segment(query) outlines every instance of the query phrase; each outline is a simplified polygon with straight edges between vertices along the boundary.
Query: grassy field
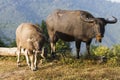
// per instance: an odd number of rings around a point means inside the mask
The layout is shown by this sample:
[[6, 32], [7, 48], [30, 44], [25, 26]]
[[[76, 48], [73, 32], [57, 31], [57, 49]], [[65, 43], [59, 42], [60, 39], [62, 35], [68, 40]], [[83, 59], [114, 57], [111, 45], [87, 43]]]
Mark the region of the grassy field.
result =
[[97, 63], [97, 61], [85, 59], [78, 59], [80, 60], [73, 58], [68, 58], [57, 60], [44, 62], [43, 64], [39, 64], [38, 69], [37, 71], [32, 71], [28, 68], [24, 59], [23, 59], [21, 63], [21, 67], [17, 67], [16, 64], [16, 58], [14, 57], [4, 57], [0, 58], [0, 80], [120, 80], [120, 67], [118, 66], [112, 66], [105, 64], [101, 64]]

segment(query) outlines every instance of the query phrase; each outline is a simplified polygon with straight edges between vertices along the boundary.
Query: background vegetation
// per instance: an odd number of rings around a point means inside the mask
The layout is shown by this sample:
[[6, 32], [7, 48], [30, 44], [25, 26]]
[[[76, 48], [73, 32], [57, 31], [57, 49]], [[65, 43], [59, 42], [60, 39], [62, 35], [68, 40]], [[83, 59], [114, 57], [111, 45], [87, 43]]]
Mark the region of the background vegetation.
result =
[[113, 3], [107, 0], [102, 0], [104, 1], [98, 0], [73, 0], [44, 0], [46, 1], [40, 0], [29, 0], [13, 1], [6, 0], [8, 1], [1, 0], [0, 3], [0, 22], [0, 37], [5, 43], [10, 44], [15, 38], [15, 31], [18, 25], [24, 22], [28, 22], [37, 23], [41, 22], [42, 20], [46, 20], [47, 16], [53, 11], [56, 9], [74, 10], [84, 10], [88, 11], [96, 17], [101, 17], [106, 18], [104, 19], [110, 18], [111, 21], [112, 19], [111, 15], [112, 16], [115, 16], [118, 20], [118, 22], [116, 24], [112, 25], [107, 25], [104, 39], [103, 40], [103, 44], [108, 46], [112, 46], [114, 44], [118, 44], [120, 42], [120, 38], [117, 37], [120, 37], [119, 33], [120, 29], [119, 24], [120, 26], [119, 18], [120, 20], [120, 13], [119, 9], [120, 7], [120, 3]]

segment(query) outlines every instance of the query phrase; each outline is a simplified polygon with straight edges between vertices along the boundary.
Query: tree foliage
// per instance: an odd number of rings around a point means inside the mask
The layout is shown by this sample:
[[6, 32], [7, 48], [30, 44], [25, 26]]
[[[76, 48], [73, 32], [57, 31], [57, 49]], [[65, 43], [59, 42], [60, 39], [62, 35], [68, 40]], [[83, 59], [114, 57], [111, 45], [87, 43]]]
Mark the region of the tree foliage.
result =
[[16, 40], [14, 40], [14, 41], [10, 43], [9, 47], [17, 47]]
[[6, 46], [4, 42], [0, 39], [0, 47], [5, 47]]
[[[70, 52], [70, 48], [69, 45], [71, 45], [67, 42], [61, 41], [63, 40], [58, 40], [58, 42], [56, 44], [56, 52], [64, 52], [69, 50]], [[44, 34], [46, 37], [46, 38], [48, 41], [49, 42], [49, 35], [48, 34], [46, 22], [43, 20], [42, 19], [41, 25], [37, 24], [40, 26], [40, 29], [41, 27]], [[49, 49], [50, 45], [49, 43], [48, 44], [47, 42], [46, 46], [49, 50], [50, 48]]]
[[106, 46], [97, 46], [92, 49], [92, 53], [96, 55], [97, 56], [105, 56], [109, 53], [110, 49]]
[[60, 39], [60, 41], [59, 39], [57, 43], [56, 44], [56, 51], [59, 52], [65, 53], [66, 51], [70, 51], [71, 50], [69, 46], [70, 46], [69, 42], [65, 42]]
[[118, 45], [113, 45], [112, 48], [111, 48], [104, 46], [92, 46], [92, 48], [91, 53], [96, 56], [106, 56], [107, 60], [107, 64], [114, 66], [116, 66], [120, 65], [120, 44], [116, 44]]

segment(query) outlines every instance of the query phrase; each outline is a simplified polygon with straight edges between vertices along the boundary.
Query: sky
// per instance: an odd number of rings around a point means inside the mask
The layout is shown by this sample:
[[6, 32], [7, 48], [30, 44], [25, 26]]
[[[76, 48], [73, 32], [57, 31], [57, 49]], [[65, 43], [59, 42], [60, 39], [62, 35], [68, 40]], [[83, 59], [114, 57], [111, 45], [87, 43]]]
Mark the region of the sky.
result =
[[119, 3], [120, 3], [120, 0], [106, 0], [109, 1]]

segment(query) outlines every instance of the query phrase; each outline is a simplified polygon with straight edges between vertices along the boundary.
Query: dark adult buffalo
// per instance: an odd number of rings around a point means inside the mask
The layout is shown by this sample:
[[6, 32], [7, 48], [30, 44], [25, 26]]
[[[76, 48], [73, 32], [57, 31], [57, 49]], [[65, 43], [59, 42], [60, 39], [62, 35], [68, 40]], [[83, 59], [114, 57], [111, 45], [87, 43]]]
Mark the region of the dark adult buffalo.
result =
[[55, 49], [55, 45], [59, 38], [60, 39], [61, 39], [68, 42], [73, 41], [75, 41], [77, 54], [77, 58], [79, 58], [80, 46], [81, 42], [85, 42], [86, 44], [86, 46], [88, 54], [90, 54], [89, 50], [90, 46], [90, 44], [93, 38], [97, 38], [95, 39], [99, 42], [101, 42], [103, 37], [104, 37], [105, 27], [106, 24], [113, 24], [117, 22], [117, 20], [114, 16], [113, 18], [115, 19], [111, 20], [110, 20], [102, 18], [95, 18], [93, 15], [86, 11], [78, 10], [55, 10], [53, 13], [48, 16], [46, 21], [47, 25], [47, 28], [50, 39], [51, 47], [51, 52], [53, 55], [54, 57]]
[[[43, 53], [42, 52], [42, 48], [44, 44], [45, 40], [46, 42], [44, 35], [43, 36], [41, 29], [40, 31], [39, 27], [30, 23], [22, 23], [21, 26], [20, 24], [16, 30], [16, 36], [17, 50], [18, 59], [17, 60], [18, 65], [20, 65], [20, 53], [23, 52], [25, 54], [28, 66], [30, 66], [31, 70], [36, 70], [37, 66], [37, 55], [42, 53], [43, 56], [45, 53]], [[29, 59], [28, 54], [30, 57], [31, 63], [29, 63]]]

